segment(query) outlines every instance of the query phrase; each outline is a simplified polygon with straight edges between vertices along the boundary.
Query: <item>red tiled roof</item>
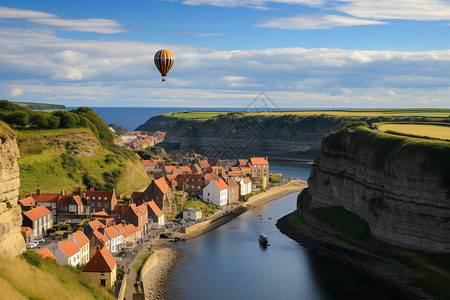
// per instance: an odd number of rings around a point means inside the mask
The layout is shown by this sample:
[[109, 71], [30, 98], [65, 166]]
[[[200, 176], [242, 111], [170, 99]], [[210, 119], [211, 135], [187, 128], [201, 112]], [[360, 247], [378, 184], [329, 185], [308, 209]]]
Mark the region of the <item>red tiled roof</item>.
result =
[[85, 272], [111, 272], [113, 271], [115, 266], [116, 266], [116, 262], [111, 254], [105, 246], [101, 248], [103, 249], [97, 251], [95, 255], [91, 258], [82, 271]]
[[[113, 192], [111, 191], [82, 191], [82, 194], [85, 194], [86, 197], [89, 197], [89, 200], [92, 200], [94, 196], [95, 198], [95, 200], [102, 200], [107, 201], [111, 201], [113, 194]], [[103, 199], [106, 197], [106, 200]]]
[[228, 186], [222, 178], [218, 178], [220, 179], [214, 180], [214, 183], [221, 191], [224, 190], [228, 189]]
[[95, 217], [109, 217], [109, 215], [104, 211], [101, 211], [91, 214]]
[[181, 166], [180, 168], [182, 172], [186, 173], [190, 173], [193, 171], [188, 167], [190, 166]]
[[143, 165], [146, 166], [155, 166], [156, 164], [154, 161], [150, 160], [142, 160]]
[[80, 249], [74, 242], [70, 240], [66, 240], [66, 241], [58, 243], [58, 246], [69, 258], [73, 256], [79, 252], [80, 250]]
[[32, 229], [29, 227], [22, 226], [21, 229], [22, 236], [25, 238], [29, 236], [33, 233], [33, 229]]
[[198, 164], [194, 164], [192, 167], [192, 170], [195, 172], [200, 172], [201, 170], [201, 169]]
[[163, 194], [165, 194], [170, 191], [171, 191], [171, 189], [167, 183], [164, 178], [160, 178], [154, 181], [158, 188], [160, 189]]
[[207, 160], [200, 160], [199, 163], [200, 167], [207, 167], [205, 168], [209, 167], [209, 164]]
[[52, 214], [50, 213], [52, 212], [43, 206], [37, 206], [37, 207], [23, 213], [26, 216], [32, 221], [39, 219], [48, 214]]
[[20, 200], [19, 201], [20, 204], [25, 207], [32, 207], [36, 205], [36, 203], [34, 199], [30, 196], [29, 196], [25, 198]]
[[267, 160], [265, 159], [267, 158], [261, 157], [252, 157], [254, 158], [250, 158], [251, 164], [254, 165], [267, 165], [269, 164]]
[[38, 252], [36, 252], [44, 258], [48, 257], [53, 259], [56, 260], [56, 258], [51, 252], [48, 248], [46, 248], [42, 250]]
[[76, 195], [74, 196], [61, 196], [60, 199], [57, 204], [58, 207], [65, 206], [69, 206], [70, 201], [73, 199], [78, 206], [82, 206], [83, 204], [81, 199], [80, 196]]
[[80, 230], [78, 230], [72, 234], [74, 235], [74, 240], [76, 244], [77, 244], [79, 248], [81, 248], [86, 245], [90, 242], [86, 235]]
[[43, 203], [44, 202], [52, 202], [56, 203], [60, 197], [60, 194], [42, 194], [38, 195], [36, 194], [32, 194], [31, 197], [37, 202]]
[[111, 239], [115, 238], [123, 234], [114, 226], [109, 226], [111, 227], [107, 227], [105, 230], [106, 235]]
[[100, 222], [101, 221], [95, 220], [93, 221], [92, 221], [88, 223], [90, 226], [94, 231], [98, 230], [98, 228], [102, 228], [106, 227]]
[[128, 207], [128, 205], [124, 204], [117, 204], [114, 208], [113, 212], [119, 212], [121, 216], [125, 212]]
[[141, 214], [142, 215], [146, 214], [148, 212], [147, 205], [144, 203], [142, 204], [138, 206], [137, 205], [137, 209]]
[[239, 187], [238, 183], [233, 179], [235, 178], [229, 178], [227, 181], [227, 183], [230, 189], [231, 188], [237, 188]]
[[241, 168], [239, 167], [231, 167], [231, 169], [230, 167], [231, 171], [236, 172], [240, 172], [241, 170]]
[[158, 217], [160, 217], [164, 215], [153, 200], [152, 200], [147, 203], [150, 208], [155, 214]]
[[127, 237], [133, 234], [134, 234], [135, 230], [134, 229], [133, 230], [134, 226], [133, 224], [126, 225], [128, 226], [124, 226], [121, 224], [117, 226], [119, 230], [120, 230], [124, 237]]
[[248, 176], [244, 178], [244, 183], [250, 183], [251, 181], [249, 177]]
[[238, 159], [238, 162], [240, 166], [242, 166], [246, 165], [248, 161], [245, 159]]
[[178, 167], [176, 166], [165, 166], [164, 168], [166, 172], [173, 172], [174, 170], [178, 170]]

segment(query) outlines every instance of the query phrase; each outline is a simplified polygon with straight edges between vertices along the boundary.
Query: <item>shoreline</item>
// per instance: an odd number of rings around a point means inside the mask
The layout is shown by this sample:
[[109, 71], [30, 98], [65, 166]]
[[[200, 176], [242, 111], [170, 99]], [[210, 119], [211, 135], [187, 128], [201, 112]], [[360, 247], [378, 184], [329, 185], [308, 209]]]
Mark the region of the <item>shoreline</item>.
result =
[[427, 294], [419, 288], [411, 286], [406, 279], [384, 260], [367, 254], [333, 245], [327, 242], [320, 236], [308, 230], [300, 228], [292, 224], [288, 218], [289, 214], [277, 220], [276, 226], [281, 232], [287, 236], [313, 252], [344, 264], [350, 267], [365, 276], [378, 281], [384, 285], [398, 292], [400, 297], [407, 299], [433, 299], [435, 298]]

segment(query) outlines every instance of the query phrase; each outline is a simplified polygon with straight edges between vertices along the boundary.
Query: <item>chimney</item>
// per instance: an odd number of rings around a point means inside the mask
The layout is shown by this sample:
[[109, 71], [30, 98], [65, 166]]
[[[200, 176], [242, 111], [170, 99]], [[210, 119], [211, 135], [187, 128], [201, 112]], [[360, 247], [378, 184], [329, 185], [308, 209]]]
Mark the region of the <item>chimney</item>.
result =
[[78, 194], [80, 197], [83, 196], [82, 193], [82, 188], [80, 185], [78, 188]]
[[40, 189], [37, 189], [36, 192], [37, 195], [40, 195], [41, 193]]
[[112, 194], [115, 195], [115, 189], [113, 187], [112, 192]]
[[68, 239], [75, 243], [75, 238], [73, 234], [69, 234], [68, 237]]

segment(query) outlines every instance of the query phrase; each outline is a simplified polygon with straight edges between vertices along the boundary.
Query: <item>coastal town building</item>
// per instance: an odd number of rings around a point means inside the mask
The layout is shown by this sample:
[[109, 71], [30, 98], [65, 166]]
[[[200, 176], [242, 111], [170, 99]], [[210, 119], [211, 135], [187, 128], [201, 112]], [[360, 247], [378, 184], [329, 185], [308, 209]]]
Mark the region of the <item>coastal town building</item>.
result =
[[269, 181], [269, 165], [267, 157], [254, 157], [250, 158], [250, 164], [249, 164], [251, 171], [251, 175], [253, 179], [253, 183], [257, 186], [261, 186], [265, 189]]
[[219, 179], [214, 179], [210, 181], [210, 182], [203, 190], [203, 199], [205, 202], [213, 204], [217, 206], [223, 206], [227, 204], [228, 198], [228, 186], [222, 178], [217, 178]]
[[26, 211], [31, 209], [35, 207], [37, 205], [34, 199], [30, 196], [27, 197], [23, 199], [20, 199], [18, 202], [21, 207], [22, 211]]
[[91, 233], [90, 238], [90, 257], [91, 257], [95, 254], [96, 250], [105, 246], [110, 252], [111, 248], [111, 243], [110, 239], [106, 236], [105, 235], [105, 229], [104, 227], [100, 227], [98, 231], [97, 230]]
[[234, 204], [238, 202], [239, 200], [239, 184], [234, 180], [236, 179], [229, 177], [231, 178], [226, 179], [226, 182], [228, 186], [228, 204]]
[[69, 264], [75, 267], [81, 263], [82, 256], [81, 251], [81, 250], [72, 240], [68, 239], [68, 240], [62, 242], [58, 242], [56, 250], [53, 252], [58, 262], [58, 264], [63, 265]]
[[68, 239], [75, 243], [81, 251], [80, 256], [81, 254], [80, 262], [82, 265], [88, 262], [89, 260], [90, 246], [90, 242], [88, 238], [81, 230], [78, 230], [71, 234], [68, 235]]
[[148, 209], [148, 216], [149, 220], [152, 220], [153, 224], [159, 225], [160, 226], [164, 226], [164, 215], [163, 213], [156, 204], [153, 200], [148, 202], [147, 201]]
[[78, 194], [73, 196], [61, 196], [58, 202], [57, 203], [57, 211], [58, 221], [61, 221], [67, 218], [71, 218], [75, 215], [83, 215], [85, 211], [84, 210], [84, 206], [81, 198]]
[[201, 219], [202, 217], [202, 211], [199, 209], [192, 208], [188, 208], [184, 211], [183, 212], [183, 219], [187, 221], [197, 221]]
[[48, 248], [45, 248], [40, 251], [36, 253], [42, 256], [42, 258], [50, 258], [56, 260], [54, 261], [58, 260], [56, 258]]
[[41, 194], [41, 192], [39, 188], [36, 193], [37, 194], [31, 194], [31, 196], [36, 203], [36, 205], [40, 205], [45, 207], [52, 212], [53, 218], [55, 220], [57, 220], [57, 204], [61, 196], [61, 194]]
[[82, 191], [82, 195], [90, 205], [91, 209], [91, 213], [102, 211], [106, 211], [108, 214], [112, 211], [117, 203], [117, 197], [116, 199], [115, 188], [111, 191]]
[[143, 201], [146, 202], [153, 200], [162, 211], [165, 214], [165, 208], [167, 207], [166, 203], [173, 202], [174, 195], [172, 190], [164, 178], [160, 178], [156, 180], [152, 180], [151, 184], [147, 188], [143, 193]]
[[112, 288], [116, 279], [117, 264], [115, 260], [111, 254], [106, 247], [101, 247], [103, 248], [98, 249], [89, 261], [86, 266], [82, 269], [82, 273], [92, 281], [100, 285], [110, 288]]
[[[46, 234], [47, 229], [51, 228], [53, 224], [53, 217], [52, 212], [43, 206], [40, 205], [30, 210], [26, 211], [22, 213], [22, 226], [30, 228], [33, 231], [31, 235], [28, 234], [28, 236], [31, 236], [30, 239], [35, 239], [33, 238], [39, 237]], [[25, 233], [27, 235], [26, 230]]]
[[110, 240], [110, 245], [111, 251], [109, 252], [114, 253], [120, 251], [122, 248], [122, 239], [123, 235], [122, 234], [117, 228], [115, 225], [105, 228], [105, 234]]
[[239, 193], [240, 197], [243, 197], [248, 194], [252, 192], [252, 183], [249, 177], [245, 177], [243, 178], [235, 178], [235, 179], [239, 185]]

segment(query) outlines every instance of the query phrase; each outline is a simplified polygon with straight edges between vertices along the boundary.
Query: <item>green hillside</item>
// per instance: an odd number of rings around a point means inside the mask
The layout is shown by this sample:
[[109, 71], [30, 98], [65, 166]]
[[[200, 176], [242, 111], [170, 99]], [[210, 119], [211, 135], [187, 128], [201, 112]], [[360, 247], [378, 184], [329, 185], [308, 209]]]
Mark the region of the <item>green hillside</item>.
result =
[[[0, 100], [0, 118], [10, 126], [14, 128], [21, 156], [19, 162], [21, 184], [20, 189], [20, 197], [40, 189], [43, 193], [60, 193], [63, 189], [68, 193], [72, 193], [80, 186], [86, 189], [93, 187], [97, 190], [109, 190], [116, 189], [116, 193], [128, 195], [145, 187], [151, 182], [141, 163], [134, 153], [114, 144], [114, 141], [118, 138], [92, 109], [85, 106], [69, 112], [65, 111], [49, 112], [36, 112], [5, 100]], [[0, 131], [11, 130], [7, 126], [0, 124]]]
[[29, 250], [20, 257], [10, 258], [0, 257], [0, 281], [1, 299], [38, 299], [42, 300], [59, 299], [115, 299], [112, 294], [108, 290], [93, 283], [87, 278], [70, 268], [60, 266], [54, 261], [50, 259], [43, 259], [32, 250]]
[[66, 110], [66, 108], [64, 105], [54, 104], [43, 103], [29, 102], [13, 102], [15, 103], [26, 107], [31, 110]]

